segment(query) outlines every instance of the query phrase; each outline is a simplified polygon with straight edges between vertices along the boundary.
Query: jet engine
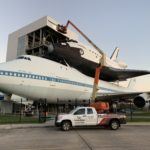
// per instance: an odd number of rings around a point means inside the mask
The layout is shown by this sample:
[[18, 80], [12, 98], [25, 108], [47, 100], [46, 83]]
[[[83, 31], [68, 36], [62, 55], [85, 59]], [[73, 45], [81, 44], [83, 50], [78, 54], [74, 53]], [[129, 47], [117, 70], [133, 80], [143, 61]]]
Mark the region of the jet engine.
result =
[[146, 109], [150, 108], [150, 95], [146, 93], [144, 93], [134, 98], [133, 102], [136, 107], [138, 108], [142, 108]]

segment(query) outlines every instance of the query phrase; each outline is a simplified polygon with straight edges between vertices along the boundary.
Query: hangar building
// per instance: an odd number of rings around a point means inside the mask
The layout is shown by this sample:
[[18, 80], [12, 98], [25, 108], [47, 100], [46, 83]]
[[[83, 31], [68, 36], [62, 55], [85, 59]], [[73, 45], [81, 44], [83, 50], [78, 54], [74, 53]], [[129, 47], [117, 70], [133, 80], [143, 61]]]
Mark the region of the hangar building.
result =
[[69, 30], [68, 30], [67, 34], [63, 35], [63, 34], [58, 32], [54, 32], [57, 30], [57, 26], [59, 23], [50, 17], [48, 16], [46, 16], [41, 18], [36, 21], [29, 24], [14, 32], [9, 35], [8, 40], [7, 50], [6, 61], [9, 61], [15, 59], [17, 56], [26, 54], [39, 56], [43, 57], [44, 55], [46, 58], [47, 53], [52, 50], [52, 43], [56, 43], [60, 41], [64, 40], [68, 38], [74, 39], [74, 40], [78, 38], [76, 34], [73, 32]]

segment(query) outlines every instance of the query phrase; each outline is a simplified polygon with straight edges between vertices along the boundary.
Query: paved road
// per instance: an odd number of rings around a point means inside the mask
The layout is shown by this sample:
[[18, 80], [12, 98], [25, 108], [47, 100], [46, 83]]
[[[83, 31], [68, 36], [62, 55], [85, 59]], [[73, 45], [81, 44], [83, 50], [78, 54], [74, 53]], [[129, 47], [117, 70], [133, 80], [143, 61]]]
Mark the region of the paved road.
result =
[[75, 150], [91, 150], [89, 149], [98, 150], [149, 150], [150, 148], [150, 126], [123, 126], [122, 128], [116, 131], [114, 131], [106, 129], [78, 129], [72, 130], [68, 132], [64, 132], [55, 127], [35, 128], [10, 129], [0, 130], [0, 150]]

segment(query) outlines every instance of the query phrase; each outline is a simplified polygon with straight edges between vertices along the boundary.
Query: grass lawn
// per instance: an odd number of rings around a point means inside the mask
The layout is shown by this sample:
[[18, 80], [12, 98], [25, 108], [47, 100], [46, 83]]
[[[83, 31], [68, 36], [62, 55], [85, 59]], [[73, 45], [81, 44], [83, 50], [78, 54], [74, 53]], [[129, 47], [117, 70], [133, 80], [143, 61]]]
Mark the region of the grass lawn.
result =
[[127, 119], [127, 122], [150, 122], [150, 118], [132, 118], [132, 121], [129, 116]]
[[38, 118], [32, 117], [28, 117], [22, 116], [20, 121], [20, 116], [19, 115], [15, 116], [16, 115], [12, 116], [14, 115], [7, 116], [9, 115], [0, 115], [0, 124], [4, 124], [17, 123], [39, 123], [39, 122]]
[[150, 112], [133, 112], [133, 115], [136, 116], [149, 116], [150, 118]]
[[132, 119], [131, 121], [130, 114], [129, 112], [127, 115], [127, 122], [150, 122], [150, 112], [140, 111], [134, 111], [133, 114]]
[[[39, 122], [39, 118], [34, 116], [29, 116], [31, 117], [27, 116], [29, 117], [25, 116], [21, 116], [21, 121], [20, 119], [20, 115], [0, 115], [0, 124], [13, 124], [26, 123], [40, 123], [44, 122], [45, 118], [43, 117], [42, 117], [40, 122]], [[50, 116], [46, 118], [47, 122], [49, 120], [54, 120], [55, 119], [54, 116]]]

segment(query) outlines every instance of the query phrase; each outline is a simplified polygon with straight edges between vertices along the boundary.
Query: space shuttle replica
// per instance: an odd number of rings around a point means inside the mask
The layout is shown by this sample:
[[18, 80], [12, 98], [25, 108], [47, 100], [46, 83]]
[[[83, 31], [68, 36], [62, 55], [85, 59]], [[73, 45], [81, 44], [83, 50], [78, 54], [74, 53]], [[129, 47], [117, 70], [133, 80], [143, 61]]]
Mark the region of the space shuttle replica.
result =
[[[49, 43], [48, 47], [48, 51], [44, 57], [48, 57], [48, 59], [49, 59], [60, 62], [66, 61], [69, 65], [75, 68], [84, 74], [91, 77], [94, 77], [96, 67], [101, 63], [102, 59], [101, 59], [104, 54], [104, 61], [103, 68], [99, 77], [102, 80], [110, 82], [119, 81], [123, 81], [129, 78], [137, 77], [138, 76], [145, 75], [150, 73], [149, 71], [141, 70], [135, 70], [127, 69], [127, 64], [122, 61], [119, 61], [117, 58], [119, 53], [119, 49], [120, 48], [116, 47], [110, 58], [105, 55], [103, 51], [94, 44], [80, 29], [70, 21], [69, 20], [65, 26], [58, 24], [51, 26], [52, 30], [59, 36], [58, 40], [52, 40]], [[69, 30], [66, 28], [68, 28], [69, 24], [82, 36], [86, 39], [90, 46], [88, 46], [82, 43], [78, 40], [78, 36]], [[50, 39], [53, 39], [52, 35]]]

